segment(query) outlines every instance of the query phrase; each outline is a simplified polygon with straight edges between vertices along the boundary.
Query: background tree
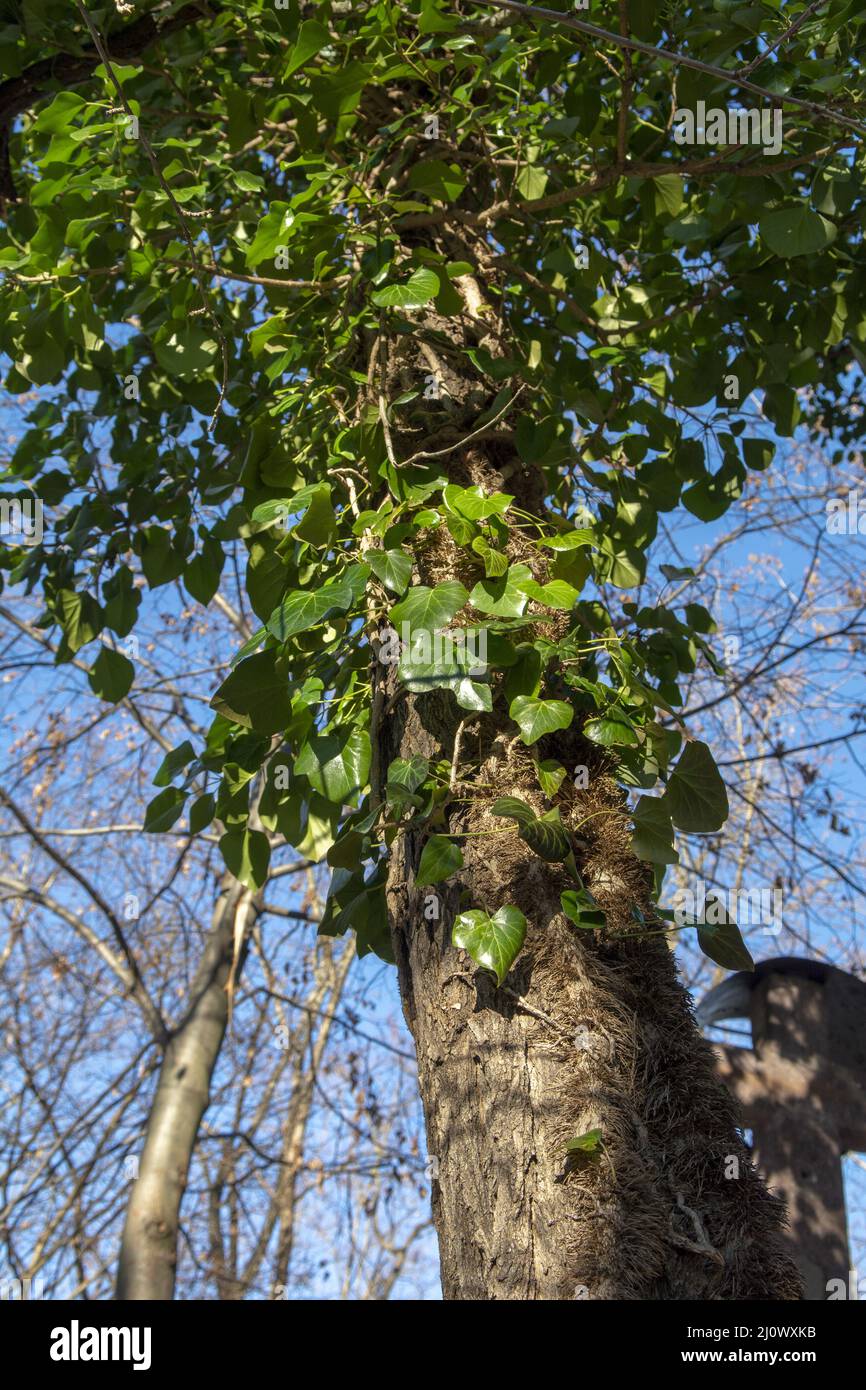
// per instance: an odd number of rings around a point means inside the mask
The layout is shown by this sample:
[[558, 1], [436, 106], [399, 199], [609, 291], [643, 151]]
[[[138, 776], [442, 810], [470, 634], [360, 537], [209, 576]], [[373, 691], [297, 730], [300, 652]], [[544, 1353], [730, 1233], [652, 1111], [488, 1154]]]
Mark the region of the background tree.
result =
[[[774, 1241], [780, 1214], [753, 1172], [675, 970], [658, 901], [663, 867], [678, 860], [673, 835], [717, 835], [729, 807], [709, 746], [695, 737], [683, 688], [700, 651], [711, 661], [712, 616], [681, 587], [690, 566], [662, 572], [673, 589], [641, 602], [659, 526], [685, 512], [711, 528], [807, 413], [852, 442], [850, 361], [861, 362], [862, 214], [856, 6], [838, 3], [803, 8], [601, 5], [598, 24], [517, 4], [417, 6], [168, 6], [162, 22], [47, 4], [21, 28], [0, 111], [9, 122], [6, 235], [8, 389], [58, 384], [36, 407], [9, 466], [57, 515], [52, 542], [9, 554], [10, 579], [38, 590], [63, 663], [108, 632], [90, 671], [96, 694], [124, 699], [137, 671], [121, 647], [136, 622], [139, 572], [151, 589], [179, 581], [198, 603], [214, 599], [226, 556], [247, 548], [246, 599], [260, 625], [247, 637], [245, 602], [233, 610], [243, 644], [213, 698], [214, 723], [171, 751], [145, 826], [170, 831], [187, 809], [195, 835], [217, 824], [224, 864], [250, 896], [265, 891], [273, 837], [334, 870], [321, 931], [356, 934], [359, 952], [393, 953], [419, 1065], [446, 1297], [796, 1297], [797, 1279]], [[676, 109], [726, 108], [747, 97], [756, 108], [782, 115], [779, 141], [685, 151], [673, 131]], [[723, 969], [749, 961], [735, 925], [703, 922], [699, 943]], [[49, 68], [34, 60], [40, 24], [52, 32]], [[742, 406], [757, 390], [763, 418], [751, 426]], [[240, 969], [245, 945], [236, 932], [228, 972]], [[730, 1156], [743, 1159], [739, 1182], [725, 1178]]]
[[[18, 595], [0, 605], [5, 693], [4, 775], [0, 784], [0, 964], [2, 968], [0, 1151], [1, 1286], [29, 1280], [34, 1297], [108, 1299], [117, 1279], [130, 1291], [145, 1287], [150, 1297], [275, 1299], [323, 1294], [380, 1298], [433, 1286], [416, 1259], [429, 1223], [420, 1194], [428, 1186], [412, 1068], [394, 1004], [382, 999], [373, 970], [350, 970], [352, 945], [309, 936], [322, 908], [322, 873], [278, 847], [266, 891], [257, 895], [244, 970], [236, 974], [232, 1027], [224, 1038], [226, 996], [219, 980], [202, 992], [200, 976], [232, 961], [227, 875], [215, 834], [142, 835], [141, 825], [164, 749], [200, 731], [201, 702], [185, 695], [226, 643], [226, 624], [217, 611], [205, 628], [182, 598], [163, 589], [140, 620], [136, 689], [114, 706], [90, 691], [84, 661], [54, 667], [50, 639], [30, 622], [38, 606]], [[134, 992], [117, 945], [118, 927], [142, 988]], [[211, 1068], [208, 1116], [191, 1078]], [[193, 1059], [180, 1086], [172, 1069], [179, 1050]], [[151, 999], [158, 1020], [152, 1029], [142, 999]]]

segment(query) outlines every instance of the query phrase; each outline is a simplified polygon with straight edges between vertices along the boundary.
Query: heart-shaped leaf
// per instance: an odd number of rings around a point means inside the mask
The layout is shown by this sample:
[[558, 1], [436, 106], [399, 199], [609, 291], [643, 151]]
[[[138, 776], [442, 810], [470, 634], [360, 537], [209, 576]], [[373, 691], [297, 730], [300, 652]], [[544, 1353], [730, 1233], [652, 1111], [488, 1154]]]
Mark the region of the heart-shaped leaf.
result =
[[491, 808], [491, 814], [495, 816], [512, 819], [522, 826], [536, 819], [536, 813], [527, 803], [518, 798], [512, 797], [504, 797], [496, 800]]
[[524, 614], [528, 598], [522, 586], [534, 577], [526, 564], [515, 564], [510, 567], [506, 575], [499, 579], [485, 579], [476, 584], [469, 597], [473, 606], [481, 612], [500, 617], [519, 617]]
[[411, 588], [401, 602], [395, 605], [390, 614], [390, 620], [395, 626], [405, 623], [413, 630], [436, 631], [446, 626], [467, 601], [468, 593], [464, 586], [457, 581], [446, 581], [433, 588], [421, 585]]
[[267, 624], [268, 630], [281, 642], [339, 613], [343, 613], [353, 604], [354, 598], [351, 587], [346, 583], [336, 582], [325, 585], [320, 589], [312, 592], [298, 591], [289, 594], [272, 613]]
[[594, 742], [604, 747], [625, 746], [637, 746], [639, 741], [638, 736], [631, 722], [617, 712], [612, 712], [606, 716], [589, 720], [584, 727], [584, 735]]
[[429, 766], [428, 759], [419, 754], [415, 754], [408, 760], [395, 758], [389, 766], [387, 774], [387, 781], [389, 785], [401, 786], [411, 793], [416, 791], [424, 782], [428, 776]]
[[451, 510], [472, 521], [483, 520], [491, 516], [503, 516], [514, 499], [513, 495], [497, 493], [487, 496], [479, 486], [464, 488], [454, 485], [447, 485], [443, 491], [443, 496], [446, 506]]
[[556, 579], [542, 585], [534, 580], [528, 581], [523, 585], [523, 590], [529, 597], [550, 608], [568, 612], [573, 608], [579, 597], [579, 593], [577, 589], [563, 580]]
[[545, 734], [569, 727], [573, 719], [574, 710], [572, 706], [560, 700], [544, 700], [534, 697], [521, 695], [512, 700], [509, 713], [521, 729], [522, 741], [527, 745], [532, 745]]
[[453, 944], [467, 951], [478, 966], [492, 970], [501, 986], [526, 937], [526, 919], [518, 909], [510, 905], [499, 909], [492, 917], [486, 911], [475, 909], [461, 913], [455, 920], [452, 933]]
[[571, 848], [567, 833], [561, 823], [559, 809], [555, 808], [521, 828], [520, 835], [533, 851], [547, 862], [556, 863], [562, 862], [569, 853]]
[[463, 855], [458, 845], [447, 836], [434, 834], [427, 841], [422, 852], [419, 868], [415, 881], [417, 887], [432, 885], [448, 877], [464, 865]]
[[632, 848], [638, 858], [651, 863], [667, 864], [679, 862], [679, 856], [674, 846], [670, 813], [658, 797], [641, 796], [638, 801], [633, 815], [634, 825]]
[[378, 307], [388, 307], [410, 309], [422, 307], [435, 297], [440, 288], [439, 278], [433, 271], [426, 268], [420, 268], [415, 271], [405, 283], [391, 284], [371, 294], [372, 302]]
[[704, 742], [696, 741], [687, 744], [677, 763], [661, 802], [678, 828], [688, 832], [707, 832], [720, 829], [727, 819], [729, 811], [727, 792], [710, 750]]
[[371, 764], [371, 747], [369, 734], [365, 731], [354, 729], [333, 732], [326, 735], [312, 735], [302, 749], [294, 764], [296, 773], [306, 775], [314, 789], [339, 806], [348, 801], [355, 801], [366, 784]]
[[126, 696], [133, 682], [135, 672], [133, 663], [123, 654], [103, 645], [88, 675], [89, 683], [95, 694], [105, 701], [116, 704]]
[[548, 759], [538, 763], [536, 769], [540, 786], [546, 796], [553, 797], [559, 789], [566, 775], [566, 769], [554, 760]]
[[540, 817], [524, 802], [517, 798], [499, 798], [491, 808], [491, 815], [514, 820], [518, 825], [520, 838], [537, 854], [547, 862], [556, 863], [564, 861], [571, 851], [571, 847], [567, 832], [561, 822], [559, 809], [555, 808]]
[[602, 1129], [594, 1128], [570, 1140], [566, 1146], [566, 1153], [574, 1153], [595, 1154], [599, 1150], [602, 1140]]
[[497, 579], [506, 573], [509, 564], [507, 556], [501, 552], [493, 549], [485, 537], [479, 535], [472, 540], [471, 545], [472, 550], [479, 555], [485, 565], [485, 577], [489, 579]]
[[538, 544], [556, 551], [565, 551], [590, 546], [596, 542], [592, 531], [585, 529], [578, 529], [541, 539]]
[[386, 587], [396, 594], [401, 596], [405, 591], [412, 576], [412, 558], [400, 549], [386, 550], [367, 550], [363, 558]]

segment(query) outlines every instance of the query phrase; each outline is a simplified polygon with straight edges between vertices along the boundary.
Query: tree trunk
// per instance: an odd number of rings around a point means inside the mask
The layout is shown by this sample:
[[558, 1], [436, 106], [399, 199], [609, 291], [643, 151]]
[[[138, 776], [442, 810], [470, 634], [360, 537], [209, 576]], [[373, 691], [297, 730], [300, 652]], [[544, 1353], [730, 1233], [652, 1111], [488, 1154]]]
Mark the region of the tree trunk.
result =
[[[607, 806], [588, 842], [581, 868], [588, 886], [607, 912], [607, 933], [581, 931], [562, 915], [558, 895], [570, 882], [560, 866], [546, 864], [515, 837], [465, 839], [462, 905], [519, 906], [529, 922], [526, 944], [503, 988], [450, 945], [450, 930], [461, 889], [449, 886], [438, 899], [413, 884], [423, 838], [409, 834], [396, 841], [387, 891], [405, 1016], [415, 1039], [430, 1155], [434, 1163], [433, 1211], [439, 1237], [444, 1297], [476, 1299], [789, 1299], [799, 1297], [799, 1275], [779, 1245], [782, 1205], [768, 1194], [738, 1133], [732, 1101], [716, 1074], [711, 1048], [701, 1037], [664, 936], [630, 937], [630, 907], [647, 899], [646, 871], [631, 855], [620, 796], [614, 784], [596, 770], [579, 817]], [[527, 777], [527, 754], [489, 736], [484, 733], [477, 792], [469, 809], [451, 816], [451, 830], [500, 830], [503, 823], [487, 813], [495, 792], [534, 799]], [[449, 756], [451, 739], [442, 702], [434, 695], [409, 699], [396, 742], [399, 755]], [[568, 1141], [595, 1128], [602, 1130], [603, 1148], [597, 1156], [567, 1161]], [[541, 755], [574, 762], [574, 743], [551, 735]]]
[[[608, 756], [573, 728], [544, 736], [531, 750], [520, 745], [499, 674], [492, 675], [492, 713], [460, 710], [449, 690], [411, 695], [377, 663], [373, 675], [373, 798], [382, 795], [390, 759], [418, 755], [451, 764], [451, 795], [433, 829], [458, 836], [465, 863], [448, 885], [418, 889], [414, 881], [429, 824], [402, 832], [390, 844], [387, 901], [404, 1011], [416, 1045], [429, 1155], [434, 1162], [433, 1203], [446, 1299], [799, 1299], [800, 1275], [780, 1244], [784, 1206], [763, 1186], [737, 1130], [736, 1110], [696, 1024], [665, 935], [637, 925], [633, 908], [651, 917], [652, 871], [633, 856], [625, 796], [611, 776]], [[544, 553], [528, 539], [519, 514], [544, 520], [551, 486], [543, 467], [525, 463], [514, 442], [514, 414], [496, 408], [504, 376], [484, 371], [483, 358], [521, 359], [522, 344], [510, 341], [507, 277], [492, 240], [455, 218], [421, 215], [401, 223], [403, 249], [415, 245], [480, 268], [455, 280], [464, 311], [443, 316], [432, 305], [414, 319], [412, 333], [382, 331], [368, 350], [367, 382], [378, 381], [379, 412], [396, 476], [402, 459], [428, 458], [431, 478], [513, 496], [508, 539], [498, 548], [543, 583], [550, 577]], [[539, 789], [534, 756], [588, 769], [588, 787], [567, 777], [555, 797], [584, 882], [608, 915], [605, 931], [578, 929], [561, 912], [560, 893], [575, 885], [564, 866], [543, 861], [489, 808], [498, 797], [518, 796], [541, 814], [550, 808]], [[528, 920], [526, 942], [503, 986], [450, 944], [456, 911], [518, 907]], [[425, 531], [414, 552], [416, 580], [427, 586], [457, 578], [470, 590], [479, 578], [479, 561], [441, 524]], [[386, 406], [432, 373], [438, 387], [410, 430]], [[523, 640], [565, 634], [570, 619], [532, 603]], [[480, 144], [473, 186], [479, 209], [489, 215], [496, 196]], [[602, 1130], [602, 1147], [582, 1158], [566, 1154], [567, 1143], [593, 1129]], [[545, 692], [557, 693], [554, 669]]]
[[[651, 915], [651, 871], [633, 856], [624, 794], [609, 774], [606, 754], [573, 729], [547, 735], [531, 750], [521, 745], [494, 677], [492, 713], [477, 715], [458, 709], [450, 691], [402, 696], [392, 674], [383, 681], [392, 713], [380, 737], [376, 765], [384, 774], [393, 756], [452, 762], [452, 794], [439, 829], [460, 836], [465, 866], [438, 895], [413, 885], [425, 837], [423, 829], [398, 835], [391, 848], [387, 897], [405, 1017], [415, 1039], [430, 1156], [434, 1162], [433, 1200], [445, 1297], [479, 1299], [799, 1299], [800, 1275], [779, 1242], [784, 1206], [767, 1192], [738, 1133], [734, 1103], [716, 1073], [713, 1054], [698, 1030], [665, 935], [637, 926], [632, 908]], [[589, 771], [586, 791], [567, 778], [555, 797], [584, 881], [608, 916], [603, 933], [576, 928], [561, 912], [560, 893], [575, 884], [563, 866], [546, 863], [488, 810], [497, 797], [516, 796], [545, 812], [533, 756]], [[520, 908], [528, 922], [526, 943], [503, 987], [450, 944], [454, 914], [471, 906], [493, 912], [506, 904]], [[494, 441], [455, 449], [445, 466], [452, 482], [512, 493], [526, 512], [545, 515], [539, 474], [525, 467], [504, 431]], [[475, 583], [472, 562], [440, 525], [415, 555], [419, 580], [430, 585], [451, 577]], [[505, 548], [511, 561], [524, 560], [545, 580], [544, 562], [515, 527]], [[600, 1128], [603, 1147], [581, 1159], [565, 1152], [570, 1139]], [[485, 385], [450, 375], [448, 390], [457, 402], [477, 401]], [[466, 301], [483, 303], [476, 286]]]
[[191, 990], [191, 1002], [184, 1020], [173, 1033], [164, 1058], [149, 1121], [137, 1179], [133, 1185], [122, 1239], [116, 1297], [121, 1300], [171, 1301], [175, 1284], [179, 1213], [198, 1130], [210, 1098], [210, 1084], [225, 1032], [228, 1010], [227, 983], [231, 966], [236, 929], [253, 908], [253, 894], [227, 874], [223, 881], [223, 891], [214, 912], [212, 927]]

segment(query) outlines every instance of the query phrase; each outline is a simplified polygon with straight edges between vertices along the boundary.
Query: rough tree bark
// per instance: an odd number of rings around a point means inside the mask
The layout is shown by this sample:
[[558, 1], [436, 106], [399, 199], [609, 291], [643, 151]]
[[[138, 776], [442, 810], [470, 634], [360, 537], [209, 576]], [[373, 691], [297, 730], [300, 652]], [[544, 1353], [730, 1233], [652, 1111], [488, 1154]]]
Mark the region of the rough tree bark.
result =
[[[514, 836], [466, 838], [460, 883], [442, 892], [439, 906], [413, 884], [424, 836], [408, 834], [394, 844], [387, 894], [404, 1011], [416, 1044], [430, 1155], [438, 1161], [432, 1195], [446, 1299], [780, 1299], [800, 1297], [799, 1275], [778, 1241], [783, 1211], [756, 1174], [736, 1127], [736, 1113], [699, 1031], [665, 937], [635, 937], [631, 904], [648, 908], [649, 876], [631, 854], [621, 799], [594, 750], [562, 734], [543, 739], [539, 755], [591, 768], [589, 790], [559, 799], [564, 822], [572, 824], [604, 808], [610, 813], [586, 825], [578, 862], [588, 887], [607, 912], [608, 933], [581, 932], [562, 915], [558, 896], [571, 882], [561, 868], [544, 863]], [[517, 795], [545, 810], [530, 781], [527, 755], [499, 733], [495, 711], [474, 726], [467, 753], [478, 769], [460, 789], [470, 807], [452, 807], [450, 830], [502, 831], [488, 809], [496, 795]], [[503, 989], [449, 943], [462, 886], [462, 906], [519, 906], [529, 922], [527, 942]], [[456, 720], [439, 696], [408, 697], [385, 738], [382, 765], [394, 756], [452, 757]], [[601, 1159], [566, 1164], [567, 1141], [599, 1126], [605, 1144]]]
[[163, 1301], [172, 1299], [175, 1284], [179, 1214], [199, 1125], [210, 1100], [210, 1084], [225, 1032], [228, 1014], [227, 984], [231, 967], [236, 930], [254, 909], [255, 896], [232, 877], [225, 874], [206, 945], [191, 988], [191, 1001], [185, 1017], [172, 1035], [165, 1054], [152, 1107], [137, 1179], [133, 1183], [121, 1244], [116, 1297], [121, 1300]]
[[[696, 1024], [665, 936], [638, 936], [632, 906], [649, 911], [651, 872], [632, 855], [623, 795], [609, 775], [603, 753], [572, 730], [547, 736], [537, 745], [538, 757], [589, 768], [589, 787], [581, 792], [567, 778], [556, 798], [585, 882], [607, 913], [608, 929], [598, 933], [578, 929], [560, 912], [560, 892], [574, 884], [562, 867], [543, 862], [487, 809], [498, 796], [518, 796], [545, 811], [529, 751], [516, 742], [506, 702], [494, 683], [493, 713], [474, 716], [458, 709], [450, 693], [401, 695], [394, 674], [379, 671], [380, 705], [391, 711], [378, 733], [377, 768], [414, 754], [455, 762], [456, 791], [437, 830], [461, 834], [465, 866], [438, 898], [414, 885], [424, 832], [401, 834], [391, 848], [387, 898], [405, 1017], [415, 1040], [430, 1156], [437, 1161], [433, 1198], [445, 1297], [468, 1299], [792, 1299], [800, 1297], [799, 1275], [779, 1240], [784, 1211], [755, 1171], [737, 1129], [737, 1114]], [[494, 356], [508, 356], [507, 344], [476, 278], [459, 281], [467, 312], [458, 319], [427, 315], [411, 339], [375, 345], [383, 385], [392, 399], [411, 374], [435, 372], [446, 386], [451, 414], [431, 447], [450, 447], [440, 466], [452, 482], [515, 494], [517, 504], [537, 517], [544, 514], [544, 480], [522, 462], [504, 425], [467, 445], [459, 445], [499, 387], [466, 365], [465, 347], [481, 344]], [[529, 922], [526, 943], [503, 987], [449, 944], [455, 911], [479, 906], [491, 913], [509, 903], [521, 909]], [[475, 583], [467, 556], [439, 526], [416, 555], [416, 579], [429, 585], [451, 577]], [[447, 257], [465, 257], [468, 248], [454, 227], [440, 233], [422, 224], [416, 234]], [[603, 1152], [582, 1162], [566, 1157], [567, 1141], [597, 1127], [603, 1131]], [[542, 582], [544, 562], [514, 528], [506, 548], [510, 560], [527, 562]], [[390, 443], [400, 457], [418, 448], [418, 435]], [[471, 247], [483, 265], [484, 248], [478, 239]]]

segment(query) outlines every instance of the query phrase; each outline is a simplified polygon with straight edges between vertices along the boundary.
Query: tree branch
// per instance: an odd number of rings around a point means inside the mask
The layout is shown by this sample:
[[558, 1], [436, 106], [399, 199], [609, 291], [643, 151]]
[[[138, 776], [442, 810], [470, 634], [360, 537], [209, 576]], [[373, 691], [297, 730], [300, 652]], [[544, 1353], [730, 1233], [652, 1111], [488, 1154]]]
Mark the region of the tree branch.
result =
[[754, 93], [772, 103], [792, 106], [844, 126], [861, 134], [866, 134], [866, 125], [844, 115], [825, 105], [803, 99], [775, 93], [755, 83], [736, 71], [723, 68], [607, 30], [565, 14], [538, 6], [519, 3], [519, 0], [475, 0], [480, 4], [488, 4], [513, 11], [529, 19], [540, 21], [545, 20], [563, 25], [591, 38], [615, 45], [625, 50], [645, 54], [663, 61], [690, 68]]
[[[86, 81], [100, 64], [102, 60], [95, 45], [85, 45], [80, 54], [58, 54], [30, 65], [19, 75], [0, 84], [0, 200], [17, 201], [17, 195], [11, 173], [8, 150], [10, 127], [15, 117], [29, 110], [42, 98], [55, 90], [59, 91]], [[144, 15], [109, 36], [112, 54], [119, 60], [134, 59], [158, 41], [197, 22], [203, 17], [215, 15], [221, 9], [216, 0], [199, 0], [185, 6], [158, 25], [150, 14]]]
[[58, 867], [75, 880], [102, 913], [110, 927], [126, 965], [131, 983], [130, 988], [143, 1010], [155, 1039], [163, 1043], [168, 1035], [159, 1010], [153, 1002], [148, 991], [136, 960], [126, 939], [122, 925], [113, 910], [95, 886], [61, 854], [48, 843], [44, 836], [7, 792], [0, 786], [0, 800], [8, 809], [33, 841]]

